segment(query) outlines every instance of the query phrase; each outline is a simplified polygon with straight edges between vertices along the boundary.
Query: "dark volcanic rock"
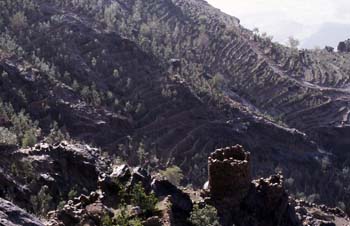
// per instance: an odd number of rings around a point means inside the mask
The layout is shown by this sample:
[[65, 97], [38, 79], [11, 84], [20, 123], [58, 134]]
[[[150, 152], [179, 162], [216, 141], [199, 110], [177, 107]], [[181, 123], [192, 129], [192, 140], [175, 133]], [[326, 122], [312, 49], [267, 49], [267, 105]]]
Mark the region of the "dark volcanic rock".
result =
[[162, 223], [159, 217], [153, 217], [149, 218], [144, 222], [143, 223], [144, 226], [162, 226]]
[[339, 43], [337, 48], [339, 52], [350, 52], [350, 39], [347, 39], [349, 40], [343, 41]]
[[22, 209], [16, 206], [10, 202], [1, 198], [0, 199], [0, 225], [3, 226], [43, 226], [45, 225], [38, 220], [38, 219], [33, 216], [32, 216]]
[[170, 199], [173, 205], [172, 208], [174, 212], [182, 212], [189, 213], [192, 209], [193, 205], [191, 200], [188, 194], [185, 193], [168, 181], [166, 180], [161, 180], [153, 179], [151, 186], [153, 191], [155, 192], [156, 196], [161, 197], [171, 196], [170, 197]]
[[243, 220], [242, 225], [286, 225], [299, 225], [299, 222], [294, 210], [294, 208], [289, 202], [288, 195], [285, 190], [283, 184], [283, 177], [280, 175], [276, 175], [269, 178], [253, 181], [253, 185], [250, 190], [248, 195], [244, 201], [242, 207], [246, 213], [254, 213], [255, 218], [253, 222], [250, 222], [251, 217], [244, 217], [244, 222]]
[[116, 179], [122, 182], [128, 181], [130, 179], [131, 175], [130, 169], [128, 165], [124, 164], [124, 165], [119, 166], [113, 170], [112, 174], [109, 176], [113, 179]]
[[334, 47], [328, 46], [327, 47], [326, 45], [325, 50], [331, 53], [334, 52]]
[[55, 145], [37, 144], [33, 149], [22, 149], [0, 152], [0, 163], [2, 168], [0, 168], [0, 193], [1, 197], [11, 197], [15, 204], [28, 210], [35, 211], [32, 206], [30, 199], [37, 196], [39, 192], [45, 188], [45, 194], [52, 198], [49, 208], [51, 209], [58, 205], [62, 197], [67, 197], [68, 193], [73, 190], [81, 193], [88, 191], [93, 191], [97, 189], [97, 183], [99, 174], [103, 167], [103, 163], [99, 161], [97, 150], [85, 145], [73, 145], [63, 142]]
[[146, 170], [140, 167], [136, 167], [133, 171], [133, 173], [130, 182], [130, 186], [133, 186], [139, 183], [141, 183], [145, 189], [146, 191], [150, 191], [151, 177]]

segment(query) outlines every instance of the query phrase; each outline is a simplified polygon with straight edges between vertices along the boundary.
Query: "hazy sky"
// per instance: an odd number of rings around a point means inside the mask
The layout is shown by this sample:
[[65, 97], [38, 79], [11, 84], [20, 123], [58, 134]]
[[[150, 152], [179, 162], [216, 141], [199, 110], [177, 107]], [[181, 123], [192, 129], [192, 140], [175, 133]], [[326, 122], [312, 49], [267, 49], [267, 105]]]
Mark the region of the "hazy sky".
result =
[[212, 5], [233, 16], [237, 17], [241, 20], [241, 24], [251, 29], [257, 27], [262, 31], [274, 36], [274, 40], [281, 42], [285, 42], [289, 36], [294, 36], [301, 40], [303, 47], [311, 48], [317, 46], [323, 47], [327, 44], [334, 46], [340, 41], [350, 38], [350, 0], [206, 0]]

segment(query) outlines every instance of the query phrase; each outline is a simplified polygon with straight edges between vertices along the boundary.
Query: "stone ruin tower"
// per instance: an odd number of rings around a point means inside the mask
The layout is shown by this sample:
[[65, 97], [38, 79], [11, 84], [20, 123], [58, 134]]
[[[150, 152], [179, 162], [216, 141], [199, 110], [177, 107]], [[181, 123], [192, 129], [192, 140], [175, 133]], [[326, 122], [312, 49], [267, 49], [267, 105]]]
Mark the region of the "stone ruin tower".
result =
[[218, 201], [229, 202], [231, 207], [239, 204], [247, 194], [249, 191], [251, 183], [250, 164], [250, 153], [245, 151], [242, 146], [236, 144], [236, 146], [219, 149], [212, 153], [208, 158], [209, 186], [208, 188], [212, 199]]

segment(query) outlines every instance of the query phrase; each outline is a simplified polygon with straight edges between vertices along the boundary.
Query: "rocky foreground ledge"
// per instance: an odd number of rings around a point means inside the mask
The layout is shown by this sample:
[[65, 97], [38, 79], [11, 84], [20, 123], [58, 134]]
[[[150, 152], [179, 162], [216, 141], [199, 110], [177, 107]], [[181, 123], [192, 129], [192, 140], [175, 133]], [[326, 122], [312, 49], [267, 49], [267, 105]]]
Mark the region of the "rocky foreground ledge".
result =
[[[134, 168], [127, 165], [108, 167], [108, 160], [101, 158], [98, 150], [85, 145], [71, 145], [64, 142], [56, 145], [38, 144], [33, 149], [3, 150], [1, 154], [0, 189], [0, 196], [9, 199], [12, 203], [0, 197], [0, 225], [9, 226], [25, 225], [32, 226], [48, 225], [53, 226], [65, 226], [84, 225], [88, 226], [111, 225], [115, 224], [106, 224], [106, 217], [111, 220], [116, 214], [120, 214], [120, 203], [127, 202], [125, 207], [130, 217], [140, 217], [144, 226], [191, 226], [189, 217], [195, 204], [202, 208], [207, 205], [214, 206], [218, 213], [222, 226], [229, 226], [236, 225], [241, 226], [299, 226], [303, 225], [318, 226], [350, 225], [349, 219], [343, 211], [337, 208], [329, 208], [325, 206], [320, 206], [301, 200], [294, 200], [288, 196], [283, 184], [283, 176], [279, 175], [253, 180], [250, 175], [250, 153], [245, 151], [241, 145], [216, 150], [208, 158], [209, 179], [201, 191], [176, 187], [167, 180], [156, 175], [149, 175], [147, 171], [139, 167]], [[131, 199], [123, 193], [129, 193], [136, 188], [143, 190], [145, 199], [153, 196], [158, 209], [146, 212], [143, 207], [132, 204]], [[36, 211], [38, 205], [44, 207], [44, 203], [35, 204], [32, 197], [36, 194], [44, 195], [49, 212], [39, 219], [27, 213]], [[76, 185], [76, 192], [67, 196], [68, 187]], [[20, 164], [27, 165], [27, 173], [21, 169]], [[57, 202], [65, 197], [67, 201], [61, 201], [58, 208]]]
[[0, 225], [3, 226], [17, 226], [21, 225], [30, 226], [44, 226], [44, 224], [40, 222], [37, 218], [29, 214], [24, 210], [20, 208], [8, 201], [1, 198], [0, 199]]

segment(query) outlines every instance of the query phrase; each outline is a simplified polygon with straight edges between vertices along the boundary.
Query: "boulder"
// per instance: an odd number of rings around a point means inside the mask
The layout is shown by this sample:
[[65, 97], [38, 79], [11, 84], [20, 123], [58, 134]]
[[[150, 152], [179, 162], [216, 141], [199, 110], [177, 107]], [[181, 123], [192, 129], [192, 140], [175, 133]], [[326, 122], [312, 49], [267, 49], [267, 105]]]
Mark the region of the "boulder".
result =
[[243, 205], [245, 212], [249, 212], [254, 213], [254, 215], [262, 225], [298, 225], [298, 221], [296, 216], [294, 207], [290, 205], [288, 196], [284, 188], [283, 183], [283, 177], [280, 175], [275, 175], [265, 179], [261, 179], [253, 181], [252, 186], [247, 197], [244, 202]]
[[319, 226], [337, 226], [335, 223], [331, 222], [326, 222], [322, 221], [324, 222], [319, 222]]
[[152, 189], [157, 197], [163, 197], [170, 196], [170, 199], [172, 204], [172, 208], [174, 212], [182, 212], [189, 213], [192, 211], [193, 205], [190, 196], [179, 189], [167, 180], [163, 180], [153, 179], [152, 183], [151, 184]]
[[86, 208], [87, 213], [92, 219], [96, 219], [96, 221], [100, 219], [104, 216], [105, 212], [106, 212], [104, 207], [102, 203], [98, 202], [94, 203], [93, 203], [87, 206], [86, 206], [85, 210]]
[[145, 226], [161, 226], [163, 225], [160, 218], [157, 216], [153, 216], [155, 217], [151, 217], [144, 221], [143, 224]]
[[326, 51], [331, 53], [334, 52], [334, 48], [330, 46], [325, 46], [325, 49]]
[[146, 191], [150, 191], [151, 177], [146, 170], [140, 167], [136, 167], [133, 171], [133, 173], [131, 177], [130, 184], [132, 186], [137, 185], [135, 184], [141, 183]]
[[131, 176], [131, 172], [129, 166], [125, 164], [123, 164], [114, 169], [111, 175], [109, 176], [113, 179], [116, 179], [120, 181], [121, 182], [125, 182], [129, 180]]
[[350, 52], [350, 39], [347, 39], [349, 40], [343, 41], [339, 43], [337, 48], [339, 52]]
[[45, 225], [41, 222], [39, 220], [22, 209], [18, 207], [10, 202], [1, 198], [0, 199], [0, 225], [9, 226], [43, 226]]

